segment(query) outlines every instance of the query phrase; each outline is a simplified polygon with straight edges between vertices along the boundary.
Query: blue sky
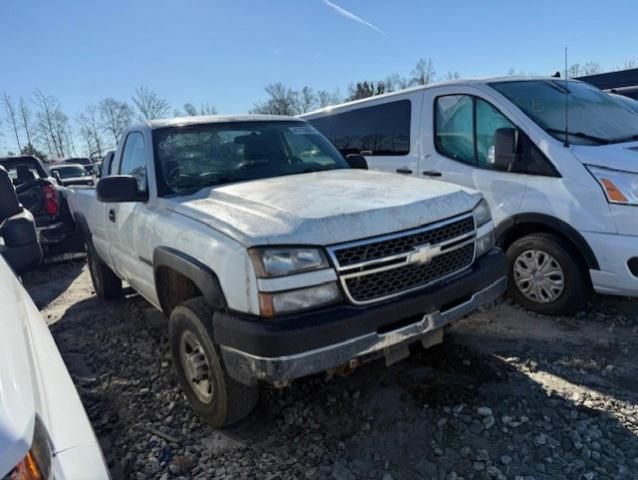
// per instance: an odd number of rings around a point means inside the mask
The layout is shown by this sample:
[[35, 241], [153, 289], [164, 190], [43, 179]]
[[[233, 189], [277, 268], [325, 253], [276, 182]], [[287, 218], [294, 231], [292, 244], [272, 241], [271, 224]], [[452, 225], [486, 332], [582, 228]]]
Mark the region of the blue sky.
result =
[[[570, 63], [596, 61], [608, 69], [638, 56], [638, 31], [633, 14], [635, 3], [621, 0], [611, 6], [591, 1], [566, 2], [538, 0], [533, 2], [495, 1], [351, 0], [311, 0], [1, 0], [0, 5], [0, 92], [28, 97], [36, 87], [59, 98], [68, 114], [75, 114], [86, 104], [108, 96], [129, 100], [136, 86], [145, 84], [178, 107], [187, 102], [210, 102], [222, 113], [246, 112], [263, 94], [264, 85], [278, 80], [297, 88], [306, 85], [319, 89], [346, 91], [349, 83], [358, 79], [379, 79], [395, 72], [407, 75], [420, 57], [431, 57], [437, 72], [457, 71], [467, 77], [505, 74], [510, 67], [527, 72], [550, 73], [562, 64], [564, 45], [570, 48]], [[338, 10], [338, 6], [362, 18], [361, 22]]]

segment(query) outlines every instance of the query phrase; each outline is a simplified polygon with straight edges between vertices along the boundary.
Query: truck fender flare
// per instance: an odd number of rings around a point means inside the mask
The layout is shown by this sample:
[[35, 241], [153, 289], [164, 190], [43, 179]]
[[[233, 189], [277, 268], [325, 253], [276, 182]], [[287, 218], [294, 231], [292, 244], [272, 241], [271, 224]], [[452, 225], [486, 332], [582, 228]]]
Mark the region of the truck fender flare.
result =
[[599, 264], [593, 251], [584, 237], [573, 227], [567, 223], [555, 217], [549, 215], [538, 213], [522, 213], [507, 218], [499, 223], [495, 230], [496, 242], [499, 247], [506, 247], [508, 243], [508, 237], [517, 227], [525, 225], [539, 225], [550, 231], [557, 233], [570, 241], [581, 255], [585, 263], [589, 269], [596, 270], [600, 269]]
[[[227, 305], [225, 297], [218, 278], [214, 271], [199, 260], [187, 254], [173, 248], [161, 246], [156, 248], [153, 253], [153, 264], [155, 285], [157, 291], [159, 269], [163, 267], [171, 269], [192, 281], [194, 285], [198, 288], [207, 304], [214, 310], [221, 310], [225, 309]], [[164, 306], [160, 297], [160, 303]]]

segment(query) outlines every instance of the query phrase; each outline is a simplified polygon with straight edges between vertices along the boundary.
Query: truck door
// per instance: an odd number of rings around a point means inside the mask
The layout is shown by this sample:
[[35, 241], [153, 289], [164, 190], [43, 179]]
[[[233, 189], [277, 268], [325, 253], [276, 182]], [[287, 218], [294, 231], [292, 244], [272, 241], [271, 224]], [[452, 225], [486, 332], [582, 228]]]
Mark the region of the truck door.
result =
[[[116, 271], [139, 292], [151, 301], [156, 296], [153, 281], [152, 258], [146, 258], [145, 253], [149, 248], [149, 238], [145, 231], [146, 217], [150, 215], [148, 202], [126, 202], [124, 203], [112, 203], [107, 206], [107, 214], [110, 227], [109, 232], [111, 254]], [[130, 131], [125, 139], [118, 170], [119, 175], [130, 175], [136, 178], [139, 191], [148, 192], [147, 163], [148, 152], [146, 142], [142, 132]]]
[[517, 128], [514, 124], [489, 101], [472, 92], [459, 92], [458, 87], [446, 87], [425, 90], [422, 124], [423, 153], [419, 165], [419, 175], [425, 178], [435, 178], [475, 189], [483, 193], [491, 207], [493, 216], [496, 224], [518, 212], [525, 193], [528, 176], [508, 171], [500, 171], [494, 168], [494, 135], [498, 128]]

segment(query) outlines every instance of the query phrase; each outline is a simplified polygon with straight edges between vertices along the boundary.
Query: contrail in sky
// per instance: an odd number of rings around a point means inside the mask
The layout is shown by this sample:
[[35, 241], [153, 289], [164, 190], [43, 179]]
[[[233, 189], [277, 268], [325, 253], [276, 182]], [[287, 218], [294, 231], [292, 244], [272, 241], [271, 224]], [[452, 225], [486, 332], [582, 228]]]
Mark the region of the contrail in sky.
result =
[[325, 4], [334, 10], [340, 15], [345, 17], [358, 23], [368, 27], [383, 35], [387, 37], [388, 35], [382, 30], [373, 24], [356, 15], [345, 9], [335, 4], [328, 0], [320, 0]]

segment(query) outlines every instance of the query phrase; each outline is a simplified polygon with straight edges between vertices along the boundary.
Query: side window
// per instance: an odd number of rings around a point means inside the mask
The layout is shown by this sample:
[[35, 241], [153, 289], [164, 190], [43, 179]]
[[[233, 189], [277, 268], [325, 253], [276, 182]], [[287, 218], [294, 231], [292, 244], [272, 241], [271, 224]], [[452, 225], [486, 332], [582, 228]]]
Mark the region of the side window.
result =
[[488, 167], [494, 164], [494, 137], [497, 129], [502, 128], [514, 128], [514, 125], [502, 114], [497, 109], [487, 102], [481, 99], [476, 99], [476, 138], [477, 162], [479, 166]]
[[444, 155], [459, 161], [472, 164], [476, 163], [475, 158], [473, 108], [473, 97], [465, 95], [451, 95], [436, 98], [435, 123], [436, 127], [435, 144], [438, 151]]
[[[436, 150], [441, 154], [452, 159], [484, 168], [493, 168], [494, 160], [494, 139], [496, 131], [500, 128], [518, 128], [492, 105], [486, 101], [470, 95], [447, 95], [436, 98], [435, 103], [435, 133], [434, 140]], [[511, 165], [510, 172], [550, 176], [558, 176], [557, 171], [544, 155], [525, 133], [519, 130], [518, 154], [520, 158]]]
[[310, 119], [309, 122], [322, 133], [345, 155], [354, 153], [370, 156], [396, 156], [407, 155], [410, 151], [411, 105], [410, 99], [392, 102], [366, 107], [315, 119]]
[[122, 155], [121, 165], [120, 163], [119, 173], [123, 175], [133, 175], [137, 180], [139, 191], [147, 191], [147, 186], [144, 139], [141, 133], [137, 132], [130, 132], [126, 139]]

